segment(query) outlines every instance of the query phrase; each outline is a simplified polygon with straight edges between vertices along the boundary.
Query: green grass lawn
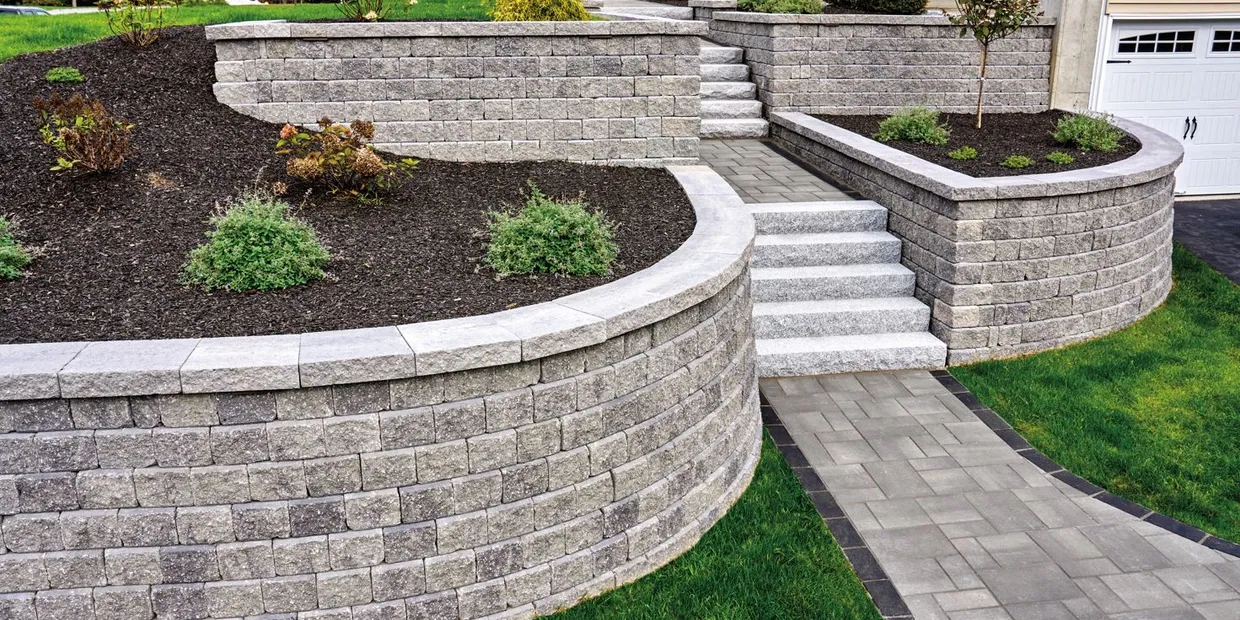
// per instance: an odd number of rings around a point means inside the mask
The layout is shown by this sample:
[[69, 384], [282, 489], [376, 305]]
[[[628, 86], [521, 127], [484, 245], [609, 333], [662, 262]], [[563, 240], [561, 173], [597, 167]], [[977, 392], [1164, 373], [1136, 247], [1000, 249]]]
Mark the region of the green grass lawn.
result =
[[987, 362], [951, 370], [953, 374], [1040, 450], [1066, 468], [1119, 495], [1223, 537], [1240, 541], [1240, 288], [1179, 245], [1173, 257], [1176, 284], [1166, 305], [1132, 327], [1092, 342], [1015, 360]]
[[[0, 15], [0, 62], [22, 53], [42, 51], [91, 42], [112, 34], [102, 13], [43, 16]], [[177, 25], [220, 23], [268, 19], [306, 19], [339, 18], [341, 14], [334, 4], [299, 4], [295, 5], [246, 6], [214, 5], [187, 7], [169, 11], [170, 20]], [[480, 0], [421, 0], [405, 14], [396, 13], [397, 18], [424, 19], [451, 19], [478, 20], [487, 19], [486, 10]]]
[[838, 546], [769, 437], [764, 439], [762, 455], [751, 485], [731, 511], [703, 537], [696, 547], [655, 573], [555, 616], [564, 620], [658, 619], [683, 618], [723, 620], [750, 619], [878, 620], [880, 616]]

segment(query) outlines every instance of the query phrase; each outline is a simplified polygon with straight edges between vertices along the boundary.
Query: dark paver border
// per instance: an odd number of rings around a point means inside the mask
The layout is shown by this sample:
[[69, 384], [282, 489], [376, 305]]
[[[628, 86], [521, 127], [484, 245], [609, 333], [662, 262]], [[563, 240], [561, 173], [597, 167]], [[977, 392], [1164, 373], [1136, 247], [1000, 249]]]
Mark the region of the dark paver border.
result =
[[930, 373], [967, 407], [1000, 438], [1020, 455], [1048, 474], [1086, 495], [1125, 512], [1169, 532], [1222, 553], [1240, 558], [1240, 544], [1219, 537], [1148, 508], [1141, 504], [1113, 494], [1068, 470], [1035, 448], [1016, 431], [1001, 417], [982, 403], [973, 393], [946, 370], [935, 370]]
[[905, 602], [866, 544], [863, 538], [823, 482], [782, 422], [773, 406], [769, 403], [764, 395], [760, 395], [760, 408], [763, 425], [837, 542], [883, 618], [890, 620], [911, 620], [913, 615]]

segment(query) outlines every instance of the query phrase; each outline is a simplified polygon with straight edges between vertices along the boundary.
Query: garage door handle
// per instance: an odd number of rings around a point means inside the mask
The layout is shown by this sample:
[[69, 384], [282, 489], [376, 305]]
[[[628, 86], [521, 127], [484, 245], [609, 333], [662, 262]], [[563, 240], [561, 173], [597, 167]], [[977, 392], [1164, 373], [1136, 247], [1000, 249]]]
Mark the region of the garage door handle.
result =
[[1191, 122], [1189, 117], [1186, 117], [1185, 122], [1185, 130], [1182, 139], [1187, 140], [1191, 129]]
[[1192, 130], [1191, 134], [1189, 138], [1190, 140], [1195, 139], [1195, 135], [1198, 127], [1197, 118], [1193, 116], [1192, 123]]

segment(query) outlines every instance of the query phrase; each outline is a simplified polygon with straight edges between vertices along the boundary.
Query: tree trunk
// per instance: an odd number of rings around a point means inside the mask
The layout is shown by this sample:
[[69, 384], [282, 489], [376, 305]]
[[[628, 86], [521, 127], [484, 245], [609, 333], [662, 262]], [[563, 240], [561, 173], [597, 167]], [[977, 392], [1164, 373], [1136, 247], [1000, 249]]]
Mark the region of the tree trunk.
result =
[[978, 95], [975, 128], [981, 130], [983, 125], [983, 104], [988, 56], [988, 45], [981, 45], [981, 58], [979, 74], [979, 90]]

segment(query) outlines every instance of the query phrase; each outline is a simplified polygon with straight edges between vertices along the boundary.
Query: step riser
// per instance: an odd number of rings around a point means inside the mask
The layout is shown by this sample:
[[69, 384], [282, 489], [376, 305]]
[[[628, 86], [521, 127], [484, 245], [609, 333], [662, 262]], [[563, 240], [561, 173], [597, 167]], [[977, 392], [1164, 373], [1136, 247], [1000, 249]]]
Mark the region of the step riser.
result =
[[874, 350], [806, 352], [783, 354], [763, 354], [760, 341], [757, 359], [758, 371], [761, 377], [785, 377], [840, 373], [909, 369], [942, 368], [946, 353], [946, 346], [919, 346]]
[[738, 48], [714, 47], [704, 47], [701, 48], [700, 57], [702, 64], [739, 64], [743, 62], [743, 50]]
[[787, 267], [806, 267], [815, 266], [898, 263], [900, 259], [900, 243], [897, 239], [892, 241], [838, 243], [761, 245], [755, 244], [752, 261], [752, 266], [762, 268]]
[[868, 334], [901, 333], [924, 331], [929, 327], [930, 311], [928, 307], [923, 306], [919, 308], [895, 310], [891, 309], [858, 311], [847, 311], [774, 315], [759, 315], [754, 317], [755, 338], [784, 338], [823, 337]]
[[914, 293], [915, 277], [912, 273], [897, 275], [789, 278], [767, 280], [755, 278], [751, 282], [755, 302], [806, 301], [836, 299], [856, 299], [872, 297], [893, 297], [910, 296]]
[[726, 119], [749, 118], [760, 119], [762, 115], [762, 105], [759, 101], [729, 100], [717, 101], [713, 100], [701, 101], [700, 107], [701, 119]]
[[749, 70], [747, 65], [739, 64], [705, 64], [700, 66], [700, 76], [702, 81], [709, 82], [747, 82], [749, 77]]
[[883, 209], [848, 210], [813, 212], [791, 212], [753, 213], [758, 234], [792, 234], [846, 232], [878, 232], [887, 230], [887, 212]]
[[756, 97], [756, 85], [751, 82], [701, 82], [700, 94], [704, 99], [725, 100], [746, 99], [751, 100]]
[[698, 135], [702, 138], [713, 138], [717, 139], [730, 138], [761, 138], [767, 136], [768, 122], [763, 119], [702, 119]]
[[680, 20], [693, 20], [693, 9], [688, 7], [676, 7], [672, 6], [660, 7], [639, 7], [630, 6], [626, 7], [614, 7], [603, 12], [629, 15], [648, 16]]

